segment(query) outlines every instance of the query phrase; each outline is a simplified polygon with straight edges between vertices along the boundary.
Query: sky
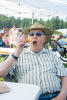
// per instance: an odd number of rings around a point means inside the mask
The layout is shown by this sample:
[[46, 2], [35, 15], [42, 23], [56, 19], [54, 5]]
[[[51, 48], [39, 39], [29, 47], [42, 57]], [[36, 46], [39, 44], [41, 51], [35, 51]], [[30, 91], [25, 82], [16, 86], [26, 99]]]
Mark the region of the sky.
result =
[[37, 19], [42, 18], [45, 20], [49, 18], [56, 17], [54, 16], [59, 16], [59, 17], [64, 19], [65, 20], [67, 16], [67, 1], [65, 0], [0, 0], [0, 14], [4, 14], [8, 16], [14, 16], [15, 18], [19, 17], [24, 18], [39, 18]]

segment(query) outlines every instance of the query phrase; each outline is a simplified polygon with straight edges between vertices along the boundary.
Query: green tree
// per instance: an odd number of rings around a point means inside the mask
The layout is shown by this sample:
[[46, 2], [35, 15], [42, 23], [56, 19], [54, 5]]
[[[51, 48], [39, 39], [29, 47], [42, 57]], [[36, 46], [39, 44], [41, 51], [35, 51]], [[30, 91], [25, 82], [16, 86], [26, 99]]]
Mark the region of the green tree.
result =
[[21, 25], [23, 28], [27, 28], [31, 25], [31, 21], [33, 20], [26, 18], [25, 18], [21, 21]]
[[64, 28], [67, 28], [67, 21], [65, 21], [64, 24]]
[[21, 19], [19, 18], [18, 17], [16, 21], [17, 27], [22, 27], [20, 26], [21, 24]]
[[44, 22], [42, 18], [41, 17], [39, 21], [41, 25], [42, 23], [44, 26]]
[[[31, 26], [32, 22], [32, 19], [30, 18], [26, 18], [22, 19], [18, 18], [17, 19], [14, 17], [13, 16], [9, 17], [8, 17], [4, 15], [0, 14], [0, 28], [3, 28], [5, 25], [9, 30], [15, 22], [17, 25], [17, 27], [27, 28]], [[49, 19], [45, 21], [41, 18], [38, 20], [39, 19], [34, 19], [33, 22], [38, 22], [44, 25], [44, 26], [49, 28], [53, 30], [56, 30], [60, 28], [67, 28], [67, 21], [65, 21], [62, 19], [61, 19], [57, 16], [55, 17], [53, 17], [53, 18], [49, 20]]]
[[63, 18], [60, 22], [60, 26], [58, 27], [63, 28], [64, 28], [64, 23]]
[[10, 27], [9, 25], [10, 29], [12, 27], [15, 22], [16, 24], [16, 19], [12, 16], [10, 18], [9, 16]]
[[49, 18], [46, 22], [45, 20], [45, 27], [51, 28], [50, 27], [50, 21]]

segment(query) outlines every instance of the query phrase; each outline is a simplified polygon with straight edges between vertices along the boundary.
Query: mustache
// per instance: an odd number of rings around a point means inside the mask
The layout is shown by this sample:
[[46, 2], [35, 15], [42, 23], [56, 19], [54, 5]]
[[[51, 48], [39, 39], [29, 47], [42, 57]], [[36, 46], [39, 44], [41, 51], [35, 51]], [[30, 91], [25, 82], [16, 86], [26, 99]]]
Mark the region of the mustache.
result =
[[36, 41], [37, 43], [37, 39], [33, 39], [32, 42]]

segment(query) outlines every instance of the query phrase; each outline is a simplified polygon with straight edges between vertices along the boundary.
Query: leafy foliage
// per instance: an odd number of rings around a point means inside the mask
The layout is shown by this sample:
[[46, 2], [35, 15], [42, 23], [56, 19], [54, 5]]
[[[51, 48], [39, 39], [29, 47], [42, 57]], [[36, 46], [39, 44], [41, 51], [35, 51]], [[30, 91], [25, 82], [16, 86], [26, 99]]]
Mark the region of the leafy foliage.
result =
[[[23, 28], [27, 28], [31, 26], [32, 22], [32, 18], [26, 18], [22, 19], [18, 18], [17, 19], [12, 16], [10, 17], [8, 17], [4, 15], [0, 14], [0, 26], [1, 30], [5, 25], [9, 30], [11, 28], [14, 23], [16, 23], [18, 28], [20, 27]], [[61, 19], [57, 16], [55, 17], [53, 17], [53, 18], [49, 20], [49, 19], [45, 21], [41, 18], [38, 20], [39, 19], [35, 19], [34, 18], [33, 23], [37, 21], [42, 24], [46, 27], [50, 28], [50, 29], [54, 30], [62, 28], [67, 28], [67, 21], [65, 21], [62, 19]]]
[[54, 30], [53, 33], [54, 34], [62, 34], [62, 33]]

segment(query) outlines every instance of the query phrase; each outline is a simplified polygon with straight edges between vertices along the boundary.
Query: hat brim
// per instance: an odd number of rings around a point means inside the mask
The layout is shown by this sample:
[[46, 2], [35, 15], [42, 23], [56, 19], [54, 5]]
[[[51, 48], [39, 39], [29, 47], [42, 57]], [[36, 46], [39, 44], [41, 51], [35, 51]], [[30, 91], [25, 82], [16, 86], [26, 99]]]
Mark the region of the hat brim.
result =
[[46, 34], [51, 34], [53, 32], [48, 28], [26, 28], [28, 29], [23, 29], [23, 33], [29, 34], [28, 33], [31, 31], [29, 30], [33, 30], [37, 29], [41, 30]]

